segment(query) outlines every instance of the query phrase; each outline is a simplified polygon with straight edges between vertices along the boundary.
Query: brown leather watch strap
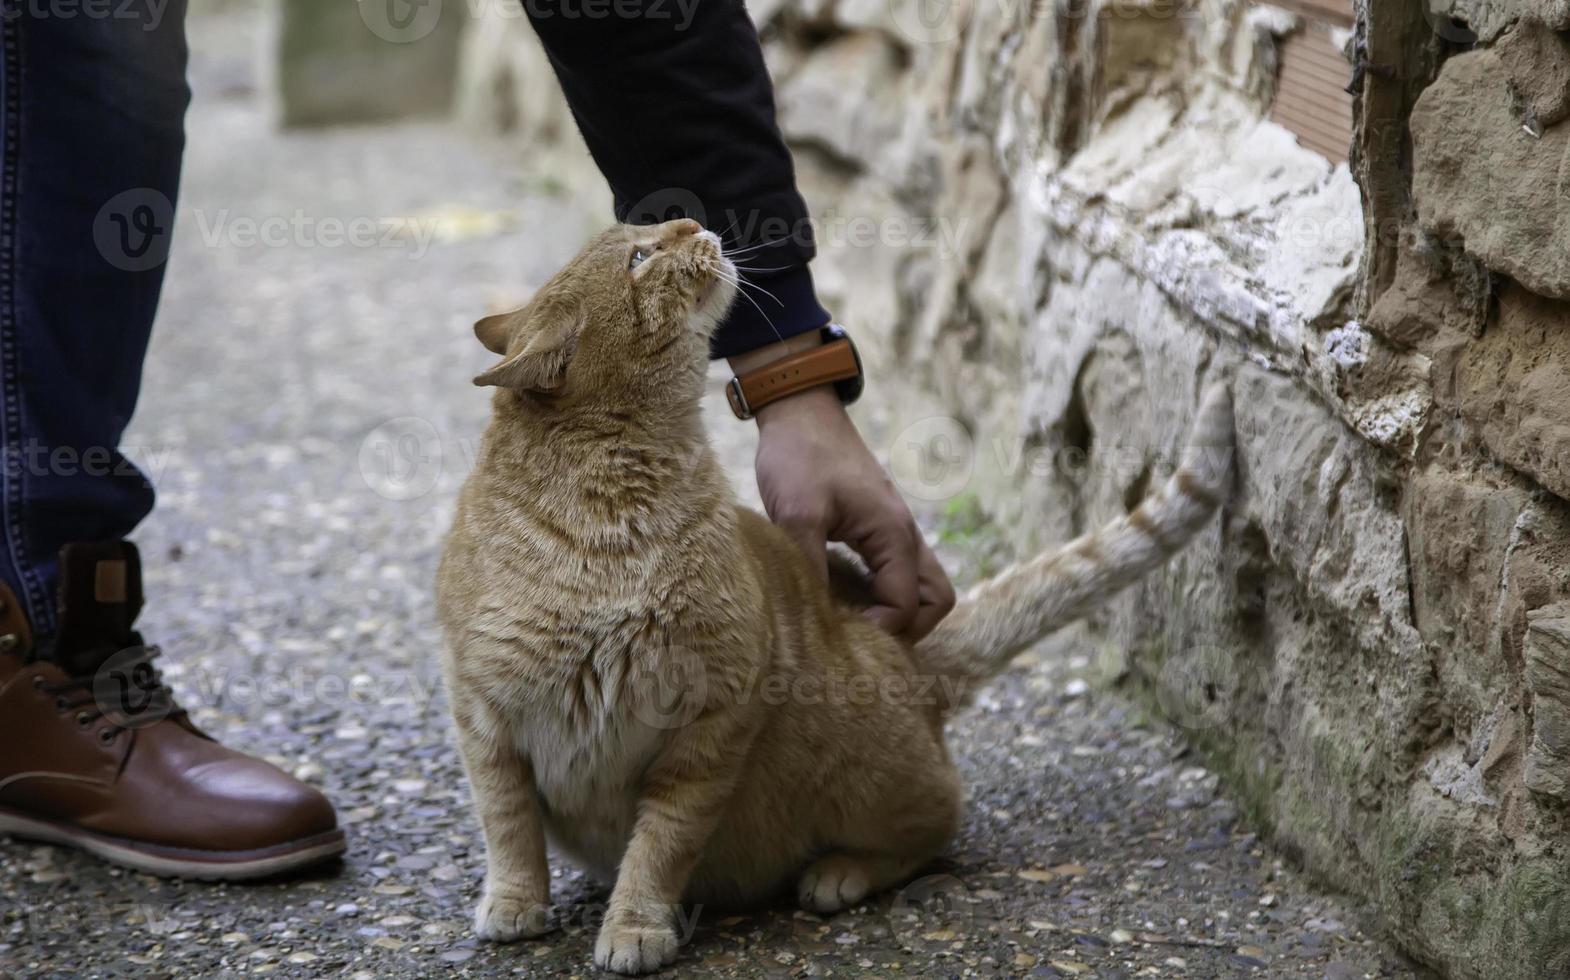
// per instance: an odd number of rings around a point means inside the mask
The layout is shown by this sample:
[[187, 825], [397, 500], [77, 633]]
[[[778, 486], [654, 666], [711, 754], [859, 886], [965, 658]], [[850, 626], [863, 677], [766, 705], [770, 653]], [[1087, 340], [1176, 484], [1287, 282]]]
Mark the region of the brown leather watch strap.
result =
[[851, 341], [840, 339], [784, 358], [758, 369], [732, 378], [725, 391], [733, 411], [739, 419], [748, 419], [765, 405], [809, 388], [857, 377], [861, 369]]

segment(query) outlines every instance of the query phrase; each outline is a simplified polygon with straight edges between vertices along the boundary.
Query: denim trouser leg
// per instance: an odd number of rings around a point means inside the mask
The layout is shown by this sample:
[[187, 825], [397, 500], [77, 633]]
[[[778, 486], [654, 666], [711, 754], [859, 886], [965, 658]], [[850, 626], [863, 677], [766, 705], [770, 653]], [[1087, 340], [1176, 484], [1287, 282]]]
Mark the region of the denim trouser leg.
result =
[[189, 93], [186, 83], [185, 0], [120, 0], [99, 4], [33, 0], [0, 0], [0, 312], [0, 519], [0, 576], [22, 599], [39, 634], [54, 632], [57, 553], [66, 542], [124, 537], [151, 510], [152, 486], [117, 448], [138, 396], [141, 368], [158, 300], [172, 227]]

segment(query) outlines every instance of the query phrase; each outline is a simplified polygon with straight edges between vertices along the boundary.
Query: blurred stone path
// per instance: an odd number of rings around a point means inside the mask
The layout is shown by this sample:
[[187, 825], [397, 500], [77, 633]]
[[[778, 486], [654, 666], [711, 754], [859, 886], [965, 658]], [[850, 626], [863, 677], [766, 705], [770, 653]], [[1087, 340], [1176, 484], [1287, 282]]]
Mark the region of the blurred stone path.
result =
[[[169, 673], [201, 725], [323, 787], [338, 803], [353, 845], [343, 867], [300, 882], [241, 887], [168, 882], [112, 869], [52, 848], [0, 842], [0, 976], [272, 976], [588, 975], [600, 892], [559, 866], [556, 893], [565, 929], [543, 940], [501, 948], [477, 945], [468, 929], [483, 862], [439, 688], [430, 588], [441, 535], [487, 411], [487, 397], [468, 382], [485, 360], [468, 327], [483, 308], [522, 299], [598, 225], [519, 169], [514, 155], [434, 124], [272, 135], [249, 65], [258, 22], [233, 14], [198, 18], [192, 26], [196, 93], [178, 244], [131, 445], [160, 486], [161, 508], [140, 536], [148, 568], [147, 631], [167, 648]], [[1176, 729], [1086, 685], [1084, 657], [1024, 662], [954, 726], [953, 746], [974, 796], [963, 832], [945, 862], [904, 892], [828, 920], [784, 907], [749, 917], [705, 910], [677, 968], [681, 976], [912, 976], [1409, 978], [1422, 975], [1361, 931], [1358, 909], [1315, 893], [1248, 833]], [[751, 497], [750, 432], [720, 414], [713, 425], [741, 488]], [[873, 432], [887, 428], [875, 403], [862, 409]]]

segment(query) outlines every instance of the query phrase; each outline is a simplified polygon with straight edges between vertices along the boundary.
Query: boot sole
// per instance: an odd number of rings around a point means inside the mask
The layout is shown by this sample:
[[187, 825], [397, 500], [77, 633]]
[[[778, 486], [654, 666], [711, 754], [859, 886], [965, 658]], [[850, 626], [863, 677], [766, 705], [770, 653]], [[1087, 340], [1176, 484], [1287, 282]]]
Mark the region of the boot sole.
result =
[[105, 861], [157, 876], [215, 881], [233, 881], [268, 878], [298, 871], [343, 855], [347, 846], [344, 832], [340, 829], [267, 848], [247, 851], [208, 851], [163, 846], [89, 832], [78, 827], [29, 817], [0, 807], [0, 834], [75, 848]]

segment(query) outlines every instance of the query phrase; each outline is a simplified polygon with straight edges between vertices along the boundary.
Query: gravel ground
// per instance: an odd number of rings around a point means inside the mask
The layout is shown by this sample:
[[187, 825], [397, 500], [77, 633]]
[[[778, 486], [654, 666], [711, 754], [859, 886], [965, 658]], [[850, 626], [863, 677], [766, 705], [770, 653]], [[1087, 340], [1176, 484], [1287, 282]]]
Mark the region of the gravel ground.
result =
[[[561, 932], [510, 948], [478, 945], [467, 924], [480, 884], [482, 854], [439, 690], [431, 584], [441, 536], [487, 409], [468, 379], [486, 361], [467, 329], [480, 310], [521, 298], [568, 256], [595, 223], [516, 167], [515, 156], [434, 124], [273, 135], [248, 64], [256, 21], [229, 13], [193, 23], [196, 86], [181, 231], [131, 446], [161, 487], [161, 508], [141, 533], [151, 601], [143, 626], [169, 650], [168, 672], [202, 726], [326, 789], [349, 827], [351, 849], [344, 864], [302, 881], [241, 887], [168, 882], [109, 868], [65, 851], [15, 842], [0, 844], [0, 976], [586, 975], [603, 894], [569, 868], [555, 865]], [[1363, 931], [1358, 906], [1315, 891], [1250, 834], [1177, 730], [1085, 682], [1082, 657], [1028, 657], [952, 727], [955, 753], [974, 798], [949, 858], [901, 893], [829, 919], [784, 908], [746, 917], [704, 910], [677, 968], [683, 976], [1416, 977], [1424, 975]], [[399, 236], [359, 246], [333, 245], [331, 220], [392, 223]], [[751, 495], [750, 432], [717, 417], [738, 485]], [[284, 241], [250, 243], [247, 221], [282, 220]], [[864, 410], [873, 430], [886, 425], [874, 403]]]

